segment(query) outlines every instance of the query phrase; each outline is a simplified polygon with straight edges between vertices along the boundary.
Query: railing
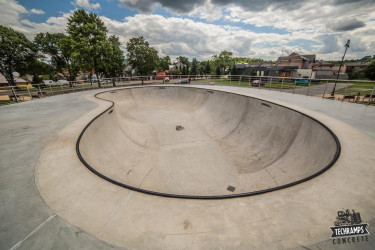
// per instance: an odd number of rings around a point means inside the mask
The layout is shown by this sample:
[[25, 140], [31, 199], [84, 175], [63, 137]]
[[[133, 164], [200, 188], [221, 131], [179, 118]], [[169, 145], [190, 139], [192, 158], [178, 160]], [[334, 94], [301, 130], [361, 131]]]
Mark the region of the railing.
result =
[[42, 84], [34, 85], [29, 85], [8, 86], [0, 87], [0, 105], [42, 98], [49, 96], [64, 94], [94, 89], [103, 88], [149, 84], [183, 84], [188, 83], [197, 85], [202, 84], [224, 85], [245, 87], [270, 90], [323, 98], [334, 100], [350, 102], [371, 105], [375, 105], [375, 81], [361, 80], [349, 80], [321, 79], [296, 78], [278, 77], [268, 77], [241, 75], [172, 75], [170, 76], [142, 76], [124, 77], [108, 78], [97, 80], [88, 80], [72, 81], [65, 85], [46, 85]]

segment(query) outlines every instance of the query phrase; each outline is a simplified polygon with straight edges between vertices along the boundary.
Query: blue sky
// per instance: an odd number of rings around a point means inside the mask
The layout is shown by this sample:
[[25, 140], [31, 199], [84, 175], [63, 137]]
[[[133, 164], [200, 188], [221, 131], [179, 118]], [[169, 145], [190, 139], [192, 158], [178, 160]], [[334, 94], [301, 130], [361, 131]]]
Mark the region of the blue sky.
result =
[[0, 0], [0, 24], [22, 31], [31, 39], [39, 32], [65, 32], [67, 18], [75, 10], [80, 8], [97, 13], [107, 26], [110, 34], [118, 35], [125, 51], [125, 44], [132, 37], [142, 35], [158, 50], [160, 55], [196, 57], [201, 60], [210, 59], [213, 54], [217, 54], [224, 50], [232, 51], [235, 56], [253, 57], [276, 60], [283, 50], [285, 55], [294, 51], [304, 54], [316, 53], [319, 59], [339, 59], [342, 54], [343, 46], [348, 38], [352, 40], [352, 46], [348, 52], [348, 58], [355, 58], [375, 54], [375, 5], [373, 0], [319, 0], [302, 2], [298, 0], [286, 0], [282, 2], [275, 0], [264, 1], [248, 0], [192, 0], [188, 1], [154, 0], [64, 0], [59, 1], [43, 0]]

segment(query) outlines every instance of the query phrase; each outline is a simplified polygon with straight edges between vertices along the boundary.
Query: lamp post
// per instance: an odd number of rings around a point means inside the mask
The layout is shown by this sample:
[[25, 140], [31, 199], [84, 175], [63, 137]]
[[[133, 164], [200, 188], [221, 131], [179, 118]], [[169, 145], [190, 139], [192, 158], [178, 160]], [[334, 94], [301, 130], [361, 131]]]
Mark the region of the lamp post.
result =
[[334, 87], [331, 93], [331, 96], [334, 97], [335, 90], [338, 78], [339, 78], [339, 76], [343, 62], [343, 61], [345, 57], [345, 53], [346, 55], [347, 50], [350, 46], [350, 38], [345, 45], [345, 49], [344, 54], [342, 58], [341, 64], [340, 64], [338, 72], [334, 86]]

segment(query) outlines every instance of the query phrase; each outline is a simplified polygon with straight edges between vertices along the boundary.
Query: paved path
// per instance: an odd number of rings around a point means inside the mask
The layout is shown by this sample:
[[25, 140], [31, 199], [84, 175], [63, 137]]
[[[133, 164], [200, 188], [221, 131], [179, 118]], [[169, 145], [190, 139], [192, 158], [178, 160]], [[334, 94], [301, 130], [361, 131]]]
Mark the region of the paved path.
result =
[[52, 139], [56, 133], [82, 115], [95, 108], [96, 104], [84, 98], [87, 92], [58, 96], [0, 107], [0, 227], [0, 249], [98, 249], [111, 248], [112, 246], [91, 236], [80, 229], [65, 222], [46, 205], [35, 186], [34, 177], [34, 167], [45, 144]]

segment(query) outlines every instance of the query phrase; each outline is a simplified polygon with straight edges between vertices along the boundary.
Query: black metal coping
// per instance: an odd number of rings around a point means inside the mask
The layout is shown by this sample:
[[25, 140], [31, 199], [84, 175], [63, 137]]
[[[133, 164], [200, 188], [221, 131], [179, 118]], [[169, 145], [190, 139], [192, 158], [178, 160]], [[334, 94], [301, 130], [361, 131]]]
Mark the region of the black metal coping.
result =
[[[178, 194], [157, 192], [145, 189], [135, 187], [112, 179], [102, 174], [89, 165], [84, 159], [81, 154], [79, 147], [81, 139], [83, 135], [89, 126], [98, 118], [112, 108], [114, 108], [114, 102], [101, 98], [97, 97], [97, 95], [111, 91], [104, 91], [96, 94], [95, 97], [102, 100], [107, 101], [112, 103], [112, 105], [104, 111], [102, 112], [90, 121], [81, 132], [77, 140], [76, 145], [76, 150], [78, 157], [83, 164], [92, 172], [101, 178], [114, 184], [127, 189], [139, 192], [146, 194], [169, 198], [190, 199], [200, 199], [204, 200], [221, 199], [237, 198], [258, 195], [283, 189], [294, 186], [312, 179], [320, 175], [332, 167], [337, 160], [340, 154], [341, 150], [341, 146], [339, 140], [332, 130], [330, 129], [324, 124], [318, 120], [310, 116], [298, 111], [288, 107], [258, 98], [235, 93], [230, 92], [226, 91], [216, 90], [209, 90], [212, 91], [221, 92], [251, 98], [262, 101], [262, 105], [265, 102], [285, 108], [293, 111], [303, 115], [315, 121], [321, 125], [331, 134], [334, 139], [336, 143], [336, 152], [334, 157], [329, 164], [317, 172], [309, 176], [299, 180], [290, 183], [275, 187], [256, 191], [235, 194], [223, 195], [206, 195], [202, 196], [196, 195], [182, 195]], [[158, 88], [158, 86], [139, 86], [137, 87], [125, 88], [117, 90], [118, 91], [135, 88], [146, 88], [150, 87], [154, 88]], [[197, 87], [195, 88], [198, 89], [206, 90], [208, 89]], [[182, 87], [180, 86], [172, 86], [167, 87]]]

